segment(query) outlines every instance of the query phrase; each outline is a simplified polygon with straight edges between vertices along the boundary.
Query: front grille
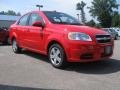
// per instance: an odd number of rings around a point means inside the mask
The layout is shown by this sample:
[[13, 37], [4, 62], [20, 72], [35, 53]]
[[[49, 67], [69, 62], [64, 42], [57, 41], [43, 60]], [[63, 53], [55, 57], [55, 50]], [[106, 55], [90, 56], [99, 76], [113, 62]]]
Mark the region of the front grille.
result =
[[98, 43], [107, 43], [111, 42], [112, 38], [111, 40], [111, 35], [96, 35], [96, 39]]
[[85, 53], [87, 54], [83, 54], [79, 57], [82, 59], [93, 59], [93, 54], [89, 53]]

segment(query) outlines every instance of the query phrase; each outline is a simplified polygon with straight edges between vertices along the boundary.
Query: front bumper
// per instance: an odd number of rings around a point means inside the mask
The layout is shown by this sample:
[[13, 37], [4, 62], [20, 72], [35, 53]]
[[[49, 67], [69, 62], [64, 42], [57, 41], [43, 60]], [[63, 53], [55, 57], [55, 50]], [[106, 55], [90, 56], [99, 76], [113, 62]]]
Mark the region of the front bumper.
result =
[[88, 43], [76, 44], [75, 43], [73, 44], [71, 45], [72, 44], [68, 44], [72, 46], [70, 46], [69, 50], [68, 61], [71, 62], [89, 62], [96, 61], [109, 58], [111, 55], [112, 57], [114, 45], [113, 43], [103, 44]]

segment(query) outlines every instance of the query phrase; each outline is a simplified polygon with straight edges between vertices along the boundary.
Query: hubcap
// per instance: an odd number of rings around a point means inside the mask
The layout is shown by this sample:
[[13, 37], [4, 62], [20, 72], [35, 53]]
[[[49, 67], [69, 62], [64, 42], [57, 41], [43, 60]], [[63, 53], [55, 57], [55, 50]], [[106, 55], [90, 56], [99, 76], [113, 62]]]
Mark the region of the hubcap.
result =
[[14, 40], [12, 44], [13, 51], [16, 51], [17, 49], [17, 44], [15, 40]]
[[61, 58], [61, 53], [59, 49], [60, 48], [54, 47], [53, 47], [50, 52], [50, 59], [53, 64], [56, 65], [56, 66], [60, 64], [62, 59]]

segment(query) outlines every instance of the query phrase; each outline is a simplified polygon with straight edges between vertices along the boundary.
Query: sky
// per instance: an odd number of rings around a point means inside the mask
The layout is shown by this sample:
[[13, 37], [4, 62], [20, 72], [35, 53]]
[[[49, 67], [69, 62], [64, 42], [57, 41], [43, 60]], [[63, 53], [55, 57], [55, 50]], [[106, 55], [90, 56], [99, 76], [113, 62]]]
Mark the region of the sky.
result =
[[[92, 0], [0, 0], [0, 11], [4, 11], [13, 10], [17, 12], [20, 12], [22, 14], [32, 11], [37, 10], [39, 9], [35, 6], [38, 4], [40, 4], [44, 6], [41, 10], [52, 10], [52, 11], [54, 10], [67, 13], [73, 15], [71, 16], [77, 17], [76, 13], [77, 14], [80, 12], [76, 10], [76, 3], [83, 1], [88, 5], [86, 6], [85, 11], [87, 20], [90, 20], [91, 18], [90, 13], [89, 15], [89, 10], [87, 8], [88, 6], [92, 6], [91, 5]], [[118, 0], [117, 1], [120, 5], [120, 0]], [[119, 7], [119, 11], [120, 13], [120, 9]]]

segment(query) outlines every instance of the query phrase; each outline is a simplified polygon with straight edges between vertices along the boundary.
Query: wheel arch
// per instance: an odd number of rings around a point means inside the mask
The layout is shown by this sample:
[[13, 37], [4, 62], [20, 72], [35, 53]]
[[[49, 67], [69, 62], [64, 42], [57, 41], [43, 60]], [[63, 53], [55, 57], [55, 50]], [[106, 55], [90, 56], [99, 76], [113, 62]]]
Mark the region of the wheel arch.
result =
[[10, 36], [10, 42], [12, 43], [13, 40], [17, 38], [17, 36], [14, 32], [12, 36]]
[[47, 44], [46, 51], [48, 56], [49, 49], [51, 45], [55, 44], [59, 44], [63, 49], [65, 53], [66, 57], [66, 60], [68, 56], [66, 50], [66, 49], [62, 43], [57, 40], [52, 40]]
[[54, 40], [50, 41], [47, 45], [47, 49], [46, 47], [47, 53], [48, 54], [49, 49], [51, 45], [56, 44], [58, 44], [65, 50], [62, 44], [56, 40]]
[[10, 41], [12, 43], [13, 40], [17, 38], [14, 36], [13, 36]]

